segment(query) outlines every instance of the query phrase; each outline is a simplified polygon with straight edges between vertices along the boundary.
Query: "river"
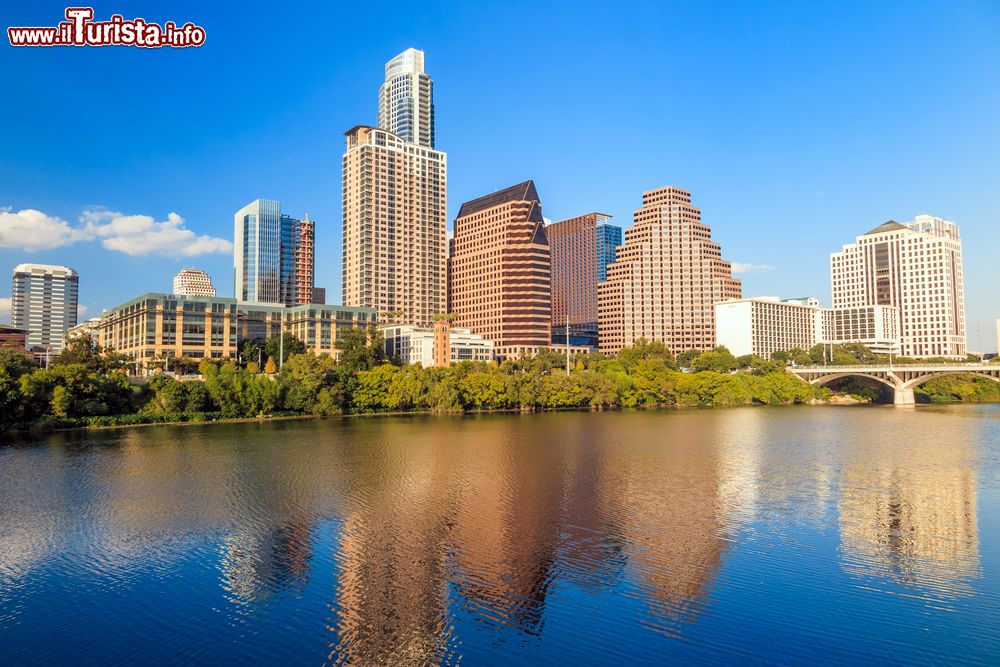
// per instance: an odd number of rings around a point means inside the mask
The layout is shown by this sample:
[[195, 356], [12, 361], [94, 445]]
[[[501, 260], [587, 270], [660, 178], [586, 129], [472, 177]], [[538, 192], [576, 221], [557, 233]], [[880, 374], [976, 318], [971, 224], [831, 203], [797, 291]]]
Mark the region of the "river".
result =
[[1000, 405], [745, 408], [675, 411], [360, 418], [143, 428], [56, 434], [0, 446], [0, 662], [7, 664], [525, 664], [727, 664], [1000, 663]]

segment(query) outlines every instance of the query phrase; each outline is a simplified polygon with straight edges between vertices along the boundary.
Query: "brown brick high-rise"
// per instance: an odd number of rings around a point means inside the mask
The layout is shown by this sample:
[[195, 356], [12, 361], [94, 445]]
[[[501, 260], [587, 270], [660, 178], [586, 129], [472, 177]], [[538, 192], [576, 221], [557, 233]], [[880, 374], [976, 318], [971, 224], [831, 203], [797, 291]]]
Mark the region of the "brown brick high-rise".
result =
[[665, 187], [643, 193], [643, 206], [634, 212], [634, 226], [625, 230], [625, 243], [617, 249], [616, 261], [608, 266], [607, 280], [598, 285], [598, 306], [600, 351], [612, 354], [642, 338], [662, 342], [675, 353], [690, 349], [708, 350], [715, 346], [714, 303], [742, 296], [741, 282], [733, 278], [730, 263], [722, 259], [720, 245], [712, 240], [710, 228], [701, 222], [700, 211], [692, 206], [690, 193], [677, 187]]
[[538, 196], [533, 181], [522, 183], [463, 204], [455, 221], [451, 256], [449, 260], [449, 310], [456, 315], [455, 325], [468, 328], [494, 342], [495, 355], [502, 357], [519, 357], [551, 344], [551, 280], [550, 251]]

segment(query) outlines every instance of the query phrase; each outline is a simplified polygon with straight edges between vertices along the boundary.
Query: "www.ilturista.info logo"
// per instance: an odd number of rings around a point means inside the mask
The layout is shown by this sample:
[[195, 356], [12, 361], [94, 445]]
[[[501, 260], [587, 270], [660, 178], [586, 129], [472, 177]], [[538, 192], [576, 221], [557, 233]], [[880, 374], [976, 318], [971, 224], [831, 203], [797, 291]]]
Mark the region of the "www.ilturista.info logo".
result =
[[70, 7], [65, 10], [66, 21], [61, 21], [56, 27], [10, 27], [6, 30], [12, 47], [89, 46], [134, 46], [146, 48], [171, 47], [199, 47], [205, 42], [206, 34], [203, 28], [188, 22], [179, 27], [172, 21], [166, 22], [163, 26], [138, 18], [127, 20], [118, 14], [112, 15], [108, 21], [98, 22], [92, 21], [94, 12], [92, 7]]

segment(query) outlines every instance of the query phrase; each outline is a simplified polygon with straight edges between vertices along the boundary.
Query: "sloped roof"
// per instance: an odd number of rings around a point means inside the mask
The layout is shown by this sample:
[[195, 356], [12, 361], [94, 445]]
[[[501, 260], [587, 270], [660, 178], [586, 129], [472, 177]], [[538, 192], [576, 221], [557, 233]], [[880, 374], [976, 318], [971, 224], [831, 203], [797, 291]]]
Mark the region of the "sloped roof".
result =
[[463, 203], [458, 214], [458, 218], [468, 215], [509, 202], [518, 201], [528, 201], [539, 202], [539, 198], [532, 179], [476, 199]]
[[869, 235], [898, 230], [907, 230], [907, 227], [893, 220], [888, 220], [888, 221], [867, 232], [863, 235]]

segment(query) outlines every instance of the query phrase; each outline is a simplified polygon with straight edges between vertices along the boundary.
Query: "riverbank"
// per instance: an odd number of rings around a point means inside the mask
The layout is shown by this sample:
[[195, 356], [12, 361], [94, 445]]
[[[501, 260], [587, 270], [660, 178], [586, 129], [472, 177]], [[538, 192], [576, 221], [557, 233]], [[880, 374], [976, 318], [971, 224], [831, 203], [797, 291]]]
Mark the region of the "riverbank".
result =
[[[191, 418], [163, 419], [161, 415], [122, 415], [130, 419], [119, 421], [114, 417], [91, 418], [92, 423], [61, 424], [56, 420], [9, 429], [7, 433], [21, 436], [60, 432], [95, 431], [114, 429], [141, 428], [157, 426], [192, 426], [221, 424], [262, 423], [330, 418], [372, 418], [396, 416], [429, 415], [529, 414], [564, 412], [591, 412], [678, 411], [741, 407], [837, 406], [850, 407], [880, 404], [862, 397], [845, 394], [832, 394], [824, 399], [815, 398], [801, 403], [773, 404], [754, 403], [746, 405], [646, 405], [631, 407], [579, 407], [526, 409], [518, 408], [463, 410], [441, 410], [425, 409], [386, 411], [354, 412], [327, 415], [307, 414], [283, 415], [265, 415], [254, 417], [229, 417], [219, 416]], [[928, 402], [921, 405], [932, 405], [974, 403], [1000, 403], [1000, 401], [956, 401], [940, 401]], [[140, 421], [147, 416], [150, 421]]]

